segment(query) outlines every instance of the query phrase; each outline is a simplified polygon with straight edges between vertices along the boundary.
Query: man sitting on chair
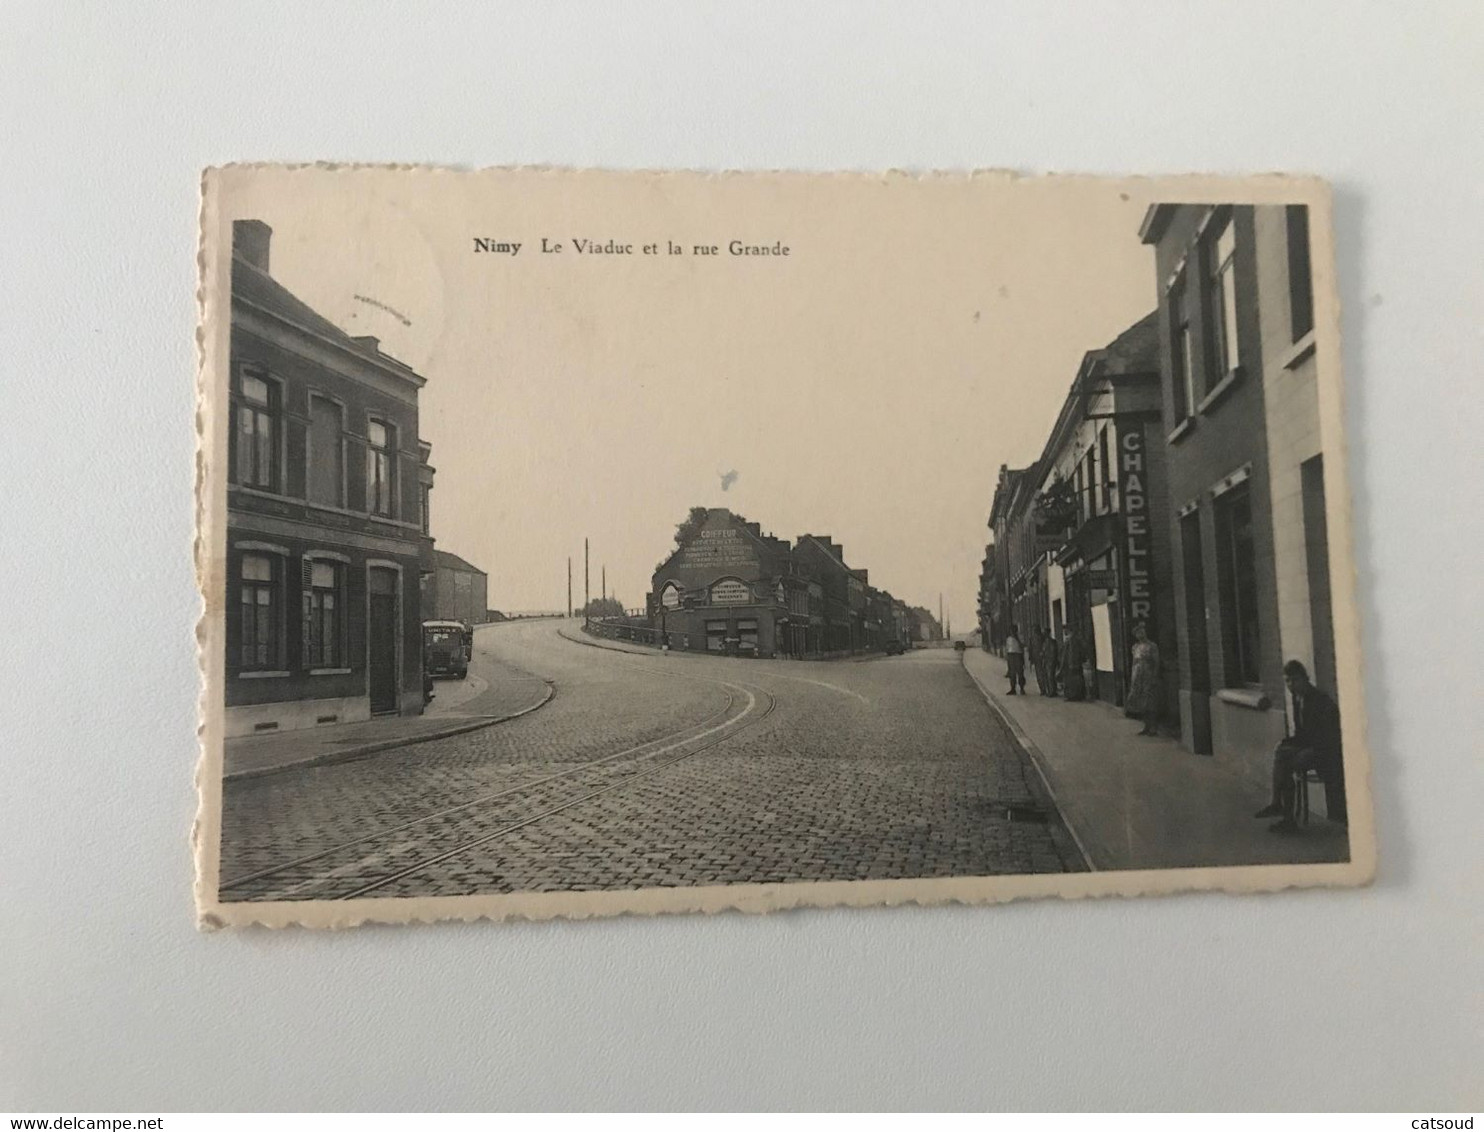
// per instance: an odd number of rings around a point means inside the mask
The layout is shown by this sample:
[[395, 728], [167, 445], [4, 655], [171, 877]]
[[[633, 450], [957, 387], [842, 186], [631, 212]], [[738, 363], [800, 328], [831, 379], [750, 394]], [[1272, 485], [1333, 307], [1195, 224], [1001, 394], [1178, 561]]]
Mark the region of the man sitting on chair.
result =
[[[1256, 813], [1255, 818], [1280, 818], [1269, 829], [1275, 832], [1291, 832], [1297, 828], [1294, 811], [1296, 774], [1316, 771], [1327, 786], [1338, 781], [1342, 766], [1340, 719], [1335, 701], [1311, 683], [1305, 666], [1296, 659], [1284, 665], [1284, 678], [1294, 704], [1292, 733], [1280, 742], [1274, 752], [1271, 803]], [[1343, 800], [1338, 805], [1326, 808], [1330, 818], [1345, 821]], [[1342, 793], [1330, 794], [1327, 789], [1327, 797], [1343, 798]]]

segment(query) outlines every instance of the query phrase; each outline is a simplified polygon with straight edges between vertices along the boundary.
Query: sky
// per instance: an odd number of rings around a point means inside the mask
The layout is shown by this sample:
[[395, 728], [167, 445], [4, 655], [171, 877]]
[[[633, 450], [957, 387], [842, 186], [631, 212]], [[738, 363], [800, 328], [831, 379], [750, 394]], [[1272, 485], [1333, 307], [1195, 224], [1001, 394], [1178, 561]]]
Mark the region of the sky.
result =
[[[565, 609], [568, 556], [573, 559], [574, 605], [583, 599], [583, 538], [590, 540], [592, 596], [606, 567], [608, 590], [630, 607], [642, 606], [654, 567], [672, 550], [674, 529], [692, 506], [729, 507], [782, 538], [823, 533], [843, 545], [847, 562], [907, 603], [946, 609], [958, 634], [972, 628], [989, 510], [1000, 465], [1021, 466], [1038, 456], [1085, 351], [1101, 347], [1156, 306], [1153, 255], [1136, 234], [1147, 205], [1139, 182], [993, 177], [612, 175], [281, 170], [242, 176], [222, 192], [222, 221], [255, 216], [274, 228], [271, 274], [348, 333], [378, 335], [383, 348], [424, 375], [419, 427], [437, 469], [431, 516], [436, 543], [488, 571], [490, 606], [507, 611]], [[731, 257], [730, 239], [789, 247], [789, 256]], [[577, 255], [576, 239], [633, 245], [632, 255]], [[523, 245], [515, 256], [473, 252], [475, 236]], [[719, 256], [691, 255], [696, 244], [719, 246]]]

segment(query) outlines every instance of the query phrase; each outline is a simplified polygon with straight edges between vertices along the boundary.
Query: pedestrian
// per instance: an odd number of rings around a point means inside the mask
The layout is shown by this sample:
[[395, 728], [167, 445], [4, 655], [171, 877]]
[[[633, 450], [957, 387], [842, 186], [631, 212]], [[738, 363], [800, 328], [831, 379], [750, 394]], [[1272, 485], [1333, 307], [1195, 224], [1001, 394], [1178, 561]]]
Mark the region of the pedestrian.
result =
[[1295, 775], [1315, 770], [1326, 785], [1327, 814], [1342, 825], [1346, 820], [1339, 711], [1333, 699], [1312, 684], [1304, 665], [1299, 660], [1290, 660], [1284, 667], [1284, 679], [1293, 701], [1293, 732], [1280, 742], [1274, 752], [1271, 803], [1253, 816], [1260, 819], [1278, 817], [1278, 821], [1269, 827], [1273, 833], [1290, 833], [1298, 829], [1294, 814]]
[[1157, 644], [1149, 638], [1147, 623], [1140, 621], [1133, 625], [1134, 645], [1132, 651], [1132, 665], [1128, 693], [1125, 705], [1126, 712], [1144, 721], [1139, 735], [1154, 736], [1158, 734], [1157, 723], [1160, 704], [1160, 658]]
[[1082, 701], [1086, 695], [1086, 689], [1082, 666], [1083, 662], [1083, 653], [1080, 634], [1075, 625], [1068, 625], [1065, 631], [1061, 659], [1061, 677], [1060, 682], [1064, 698], [1069, 701]]
[[1041, 695], [1047, 695], [1049, 678], [1047, 672], [1048, 648], [1044, 627], [1038, 625], [1032, 630], [1030, 645], [1030, 665], [1035, 674], [1038, 690]]
[[1018, 689], [1020, 694], [1024, 694], [1025, 682], [1025, 655], [1024, 648], [1019, 638], [1017, 625], [1011, 623], [1005, 642], [1005, 651], [1007, 659], [1009, 684], [1009, 695], [1016, 695]]
[[1046, 691], [1048, 695], [1055, 696], [1059, 694], [1060, 675], [1060, 644], [1054, 634], [1048, 631], [1046, 638], [1046, 663], [1048, 678], [1048, 687]]

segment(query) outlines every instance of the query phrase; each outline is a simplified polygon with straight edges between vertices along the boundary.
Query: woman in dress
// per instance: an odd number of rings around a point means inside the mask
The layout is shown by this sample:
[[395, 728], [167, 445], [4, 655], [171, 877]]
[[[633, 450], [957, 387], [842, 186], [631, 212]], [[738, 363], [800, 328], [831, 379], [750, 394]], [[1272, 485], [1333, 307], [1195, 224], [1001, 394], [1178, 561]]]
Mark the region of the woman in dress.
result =
[[1160, 664], [1158, 646], [1149, 638], [1147, 626], [1143, 621], [1133, 626], [1134, 645], [1132, 651], [1132, 669], [1126, 707], [1126, 712], [1144, 721], [1139, 735], [1153, 736], [1158, 734], [1157, 723], [1159, 708], [1159, 682]]

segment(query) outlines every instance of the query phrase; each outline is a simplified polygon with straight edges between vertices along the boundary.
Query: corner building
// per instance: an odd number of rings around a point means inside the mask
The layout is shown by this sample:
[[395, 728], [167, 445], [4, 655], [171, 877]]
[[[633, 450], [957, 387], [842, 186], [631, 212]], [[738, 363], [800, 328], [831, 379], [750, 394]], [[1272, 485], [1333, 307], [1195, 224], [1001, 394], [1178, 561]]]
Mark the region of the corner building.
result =
[[717, 507], [655, 571], [647, 604], [650, 623], [663, 634], [672, 648], [732, 655], [764, 656], [795, 655], [809, 622], [809, 586], [792, 573], [789, 543], [762, 533], [759, 524], [745, 522], [726, 509]]
[[418, 394], [426, 379], [380, 350], [376, 338], [349, 336], [290, 293], [269, 274], [271, 230], [259, 220], [234, 222], [229, 373], [230, 387], [226, 570], [226, 734], [234, 736], [363, 720], [382, 714], [419, 715], [423, 708], [419, 591], [433, 548], [426, 527], [429, 448], [418, 440]]

